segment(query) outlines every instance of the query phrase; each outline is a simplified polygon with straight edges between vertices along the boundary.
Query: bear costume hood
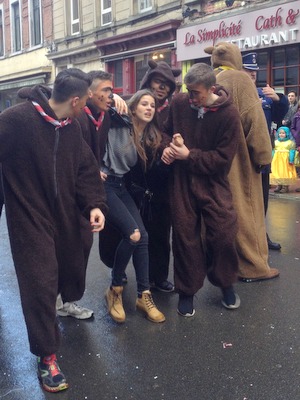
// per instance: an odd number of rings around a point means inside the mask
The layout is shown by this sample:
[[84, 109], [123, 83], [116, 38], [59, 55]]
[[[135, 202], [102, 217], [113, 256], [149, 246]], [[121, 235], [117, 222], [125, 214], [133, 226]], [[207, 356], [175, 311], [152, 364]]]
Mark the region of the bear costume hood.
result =
[[141, 82], [140, 89], [144, 89], [146, 88], [150, 89], [150, 83], [152, 78], [156, 75], [160, 75], [169, 82], [170, 86], [170, 91], [169, 96], [171, 96], [175, 90], [176, 88], [176, 83], [175, 78], [179, 76], [180, 75], [182, 71], [179, 69], [173, 69], [164, 61], [160, 61], [156, 63], [155, 61], [151, 60], [148, 63], [149, 67]]
[[211, 54], [211, 64], [214, 69], [227, 70], [225, 69], [243, 70], [243, 64], [241, 52], [237, 45], [230, 43], [225, 42], [221, 42], [213, 46], [211, 46], [204, 49], [205, 53]]

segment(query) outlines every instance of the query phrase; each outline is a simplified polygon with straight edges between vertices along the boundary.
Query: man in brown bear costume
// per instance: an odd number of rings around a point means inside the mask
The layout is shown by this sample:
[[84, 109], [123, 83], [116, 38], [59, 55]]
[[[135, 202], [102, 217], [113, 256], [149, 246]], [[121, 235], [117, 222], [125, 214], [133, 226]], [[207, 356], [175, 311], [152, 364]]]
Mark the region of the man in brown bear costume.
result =
[[[221, 87], [216, 86], [216, 78], [212, 68], [205, 64], [200, 63], [192, 66], [184, 79], [189, 93], [177, 94], [172, 101], [169, 118], [166, 123], [166, 132], [173, 135], [173, 141], [163, 152], [162, 161], [173, 166], [170, 185], [170, 198], [172, 219], [175, 287], [179, 294], [178, 313], [183, 316], [190, 317], [194, 315], [193, 296], [202, 287], [206, 274], [212, 284], [221, 288], [223, 294], [222, 305], [229, 309], [239, 308], [240, 300], [232, 287], [237, 277], [238, 261], [235, 240], [237, 229], [237, 218], [233, 205], [228, 176], [229, 171], [241, 137], [241, 133], [239, 113], [225, 90]], [[204, 251], [200, 233], [202, 220], [205, 226], [205, 239], [206, 251]], [[178, 133], [182, 134], [185, 143], [179, 143]]]
[[[19, 285], [22, 306], [27, 329], [31, 352], [38, 357], [38, 375], [44, 389], [50, 392], [56, 392], [69, 388], [65, 378], [57, 363], [56, 353], [59, 348], [60, 338], [59, 326], [56, 317], [56, 299], [59, 292], [67, 303], [78, 300], [83, 296], [85, 286], [87, 243], [92, 232], [97, 232], [104, 227], [104, 216], [100, 209], [106, 210], [104, 189], [100, 179], [97, 163], [90, 149], [84, 140], [78, 122], [72, 119], [79, 115], [87, 100], [90, 78], [77, 68], [62, 70], [56, 77], [52, 93], [49, 88], [39, 85], [32, 88], [22, 88], [19, 92], [19, 97], [28, 100], [2, 112], [0, 116], [0, 159], [2, 163], [3, 179], [7, 222], [13, 258]], [[85, 230], [81, 220], [85, 217]]]
[[217, 75], [217, 83], [225, 87], [231, 94], [240, 114], [243, 131], [243, 139], [240, 143], [236, 156], [233, 161], [229, 177], [235, 207], [238, 217], [237, 249], [239, 256], [239, 276], [242, 281], [248, 282], [271, 279], [279, 276], [279, 271], [268, 264], [268, 247], [267, 242], [263, 198], [260, 171], [264, 166], [270, 164], [272, 159], [272, 150], [266, 121], [255, 86], [247, 74], [242, 71], [243, 65], [241, 52], [236, 45], [225, 42], [220, 42], [214, 47], [205, 48], [206, 53], [211, 54], [211, 63]]

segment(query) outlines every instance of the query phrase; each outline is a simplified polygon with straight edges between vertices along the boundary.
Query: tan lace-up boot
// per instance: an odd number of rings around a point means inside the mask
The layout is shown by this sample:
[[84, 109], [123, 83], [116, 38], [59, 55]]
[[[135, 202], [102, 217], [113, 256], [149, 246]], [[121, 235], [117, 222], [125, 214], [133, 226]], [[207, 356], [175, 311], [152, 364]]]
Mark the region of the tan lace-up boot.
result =
[[137, 299], [136, 303], [136, 307], [145, 313], [148, 320], [149, 320], [156, 323], [164, 322], [165, 318], [164, 314], [159, 311], [156, 306], [154, 302], [150, 290], [145, 290], [147, 291], [142, 292], [142, 297]]
[[108, 311], [113, 320], [117, 322], [121, 323], [125, 322], [126, 315], [123, 306], [122, 297], [123, 287], [121, 286], [113, 286], [108, 288], [105, 294], [106, 301], [107, 303]]

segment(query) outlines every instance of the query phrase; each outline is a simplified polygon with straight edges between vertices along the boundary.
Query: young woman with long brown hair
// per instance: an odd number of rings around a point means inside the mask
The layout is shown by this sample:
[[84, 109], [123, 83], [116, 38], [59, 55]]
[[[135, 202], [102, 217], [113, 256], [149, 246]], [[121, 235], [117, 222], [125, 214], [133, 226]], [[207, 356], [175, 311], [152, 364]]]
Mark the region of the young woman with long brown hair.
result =
[[129, 100], [130, 122], [126, 119], [119, 117], [112, 121], [112, 126], [108, 134], [105, 153], [103, 159], [103, 165], [101, 169], [101, 177], [104, 182], [109, 210], [106, 221], [120, 233], [121, 239], [115, 251], [112, 269], [112, 282], [105, 295], [109, 313], [114, 320], [121, 323], [125, 321], [126, 316], [123, 306], [122, 298], [124, 273], [131, 256], [136, 274], [138, 296], [136, 303], [137, 308], [143, 311], [151, 322], [163, 322], [166, 318], [155, 306], [150, 290], [149, 274], [148, 236], [139, 211], [134, 201], [126, 187], [125, 176], [138, 161], [146, 168], [148, 157], [147, 153], [153, 154], [159, 146], [161, 141], [161, 136], [154, 119], [156, 108], [156, 99], [149, 90], [140, 90]]

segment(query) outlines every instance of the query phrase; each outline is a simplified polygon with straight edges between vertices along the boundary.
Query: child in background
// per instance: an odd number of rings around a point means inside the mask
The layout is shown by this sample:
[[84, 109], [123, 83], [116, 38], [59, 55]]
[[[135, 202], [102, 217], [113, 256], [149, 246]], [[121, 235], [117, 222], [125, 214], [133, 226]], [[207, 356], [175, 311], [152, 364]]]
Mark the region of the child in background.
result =
[[296, 146], [294, 141], [291, 138], [291, 132], [289, 128], [284, 125], [277, 130], [276, 134], [275, 147], [273, 151], [273, 157], [271, 166], [270, 183], [278, 185], [274, 192], [279, 193], [287, 193], [289, 190], [289, 185], [296, 183], [297, 179], [297, 174], [294, 162]]

